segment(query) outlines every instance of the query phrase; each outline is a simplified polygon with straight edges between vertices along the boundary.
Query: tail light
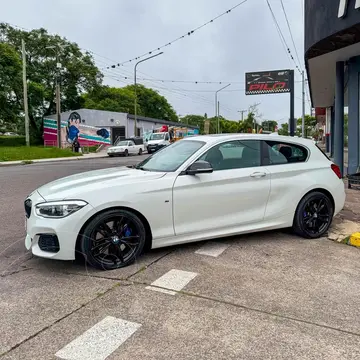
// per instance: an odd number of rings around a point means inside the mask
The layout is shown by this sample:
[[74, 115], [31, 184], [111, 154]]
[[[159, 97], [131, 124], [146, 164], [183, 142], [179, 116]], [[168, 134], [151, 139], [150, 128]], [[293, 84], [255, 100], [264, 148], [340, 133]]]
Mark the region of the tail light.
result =
[[342, 179], [342, 176], [341, 171], [338, 165], [334, 164], [331, 164], [331, 168], [335, 174], [336, 174], [339, 179]]

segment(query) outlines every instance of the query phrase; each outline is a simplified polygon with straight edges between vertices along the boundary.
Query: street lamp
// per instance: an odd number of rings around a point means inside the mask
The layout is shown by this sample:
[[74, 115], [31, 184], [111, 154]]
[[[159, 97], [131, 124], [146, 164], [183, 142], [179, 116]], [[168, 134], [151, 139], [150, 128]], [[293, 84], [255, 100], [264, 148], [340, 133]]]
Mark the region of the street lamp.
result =
[[135, 94], [134, 107], [134, 136], [136, 136], [137, 132], [137, 68], [138, 64], [139, 64], [153, 58], [163, 54], [163, 52], [159, 52], [161, 53], [156, 54], [139, 61], [135, 64], [134, 71], [134, 89]]
[[217, 96], [218, 92], [219, 92], [224, 89], [231, 85], [230, 82], [229, 84], [223, 87], [215, 92], [215, 116], [217, 120], [217, 133], [220, 133], [219, 116], [218, 115], [218, 105]]

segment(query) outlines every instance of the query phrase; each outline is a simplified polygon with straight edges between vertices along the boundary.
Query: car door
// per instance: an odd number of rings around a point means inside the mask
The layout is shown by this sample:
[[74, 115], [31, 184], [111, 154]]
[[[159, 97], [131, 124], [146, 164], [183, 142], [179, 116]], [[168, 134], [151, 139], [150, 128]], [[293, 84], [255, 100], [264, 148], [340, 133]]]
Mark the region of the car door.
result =
[[306, 147], [299, 144], [294, 144], [290, 142], [267, 140], [263, 140], [263, 147], [264, 163], [270, 172], [271, 182], [271, 191], [265, 215], [267, 219], [274, 218], [281, 216], [285, 216], [289, 214], [291, 219], [296, 208], [299, 200], [303, 195], [304, 190], [309, 182], [314, 182], [316, 177], [311, 174], [318, 171], [319, 164], [313, 163], [307, 161], [309, 152]]
[[228, 141], [214, 146], [198, 159], [210, 162], [214, 170], [212, 173], [193, 175], [179, 175], [174, 183], [173, 194], [174, 218], [174, 227], [176, 235], [216, 230], [230, 233], [232, 229], [237, 229], [242, 226], [260, 222], [263, 218], [270, 191], [270, 179], [268, 169], [261, 164], [261, 157], [260, 140], [249, 140], [239, 141]]
[[135, 154], [136, 152], [136, 147], [134, 142], [132, 141], [128, 141], [128, 148], [129, 154]]

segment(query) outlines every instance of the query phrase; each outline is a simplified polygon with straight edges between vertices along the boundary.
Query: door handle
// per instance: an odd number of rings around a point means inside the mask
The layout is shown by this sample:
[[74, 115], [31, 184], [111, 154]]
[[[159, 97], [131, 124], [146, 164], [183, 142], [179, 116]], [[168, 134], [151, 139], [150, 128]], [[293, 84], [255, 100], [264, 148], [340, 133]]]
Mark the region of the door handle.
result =
[[266, 175], [266, 173], [264, 172], [255, 172], [251, 174], [250, 177], [260, 178], [261, 177], [265, 177]]

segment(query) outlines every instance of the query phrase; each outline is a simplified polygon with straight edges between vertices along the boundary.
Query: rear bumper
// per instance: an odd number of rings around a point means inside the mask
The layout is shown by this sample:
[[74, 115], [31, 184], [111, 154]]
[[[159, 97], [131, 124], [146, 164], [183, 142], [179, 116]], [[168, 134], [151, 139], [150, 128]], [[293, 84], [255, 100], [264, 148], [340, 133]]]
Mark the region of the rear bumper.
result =
[[338, 214], [344, 207], [346, 198], [345, 187], [345, 183], [344, 185], [343, 181], [340, 181], [338, 186], [333, 193], [334, 201], [335, 203], [334, 216]]

